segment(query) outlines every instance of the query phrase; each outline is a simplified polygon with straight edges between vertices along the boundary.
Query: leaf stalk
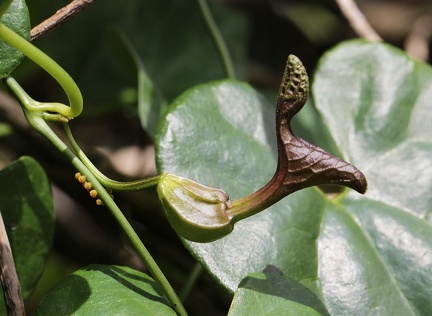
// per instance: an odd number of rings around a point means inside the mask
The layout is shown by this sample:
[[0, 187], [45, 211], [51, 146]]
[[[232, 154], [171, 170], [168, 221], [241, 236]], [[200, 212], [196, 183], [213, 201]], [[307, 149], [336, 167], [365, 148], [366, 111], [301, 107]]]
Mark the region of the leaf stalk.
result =
[[196, 0], [199, 7], [201, 13], [218, 51], [223, 64], [224, 65], [226, 77], [231, 79], [235, 79], [235, 73], [232, 60], [229, 53], [226, 43], [212, 15], [206, 0]]

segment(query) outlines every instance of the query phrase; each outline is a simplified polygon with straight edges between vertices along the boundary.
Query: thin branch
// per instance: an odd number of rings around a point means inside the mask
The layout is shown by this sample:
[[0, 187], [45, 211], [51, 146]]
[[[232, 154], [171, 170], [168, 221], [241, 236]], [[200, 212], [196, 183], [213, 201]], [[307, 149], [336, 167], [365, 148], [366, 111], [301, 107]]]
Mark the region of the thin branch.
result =
[[52, 16], [33, 28], [31, 31], [31, 36], [30, 41], [34, 42], [40, 39], [75, 15], [80, 12], [88, 6], [94, 1], [92, 0], [74, 0], [64, 7], [59, 10]]
[[429, 49], [429, 42], [432, 37], [432, 14], [427, 14], [419, 17], [415, 22], [412, 31], [408, 36], [405, 41], [405, 49], [407, 53], [413, 57], [424, 61], [428, 60], [430, 54]]
[[25, 310], [20, 286], [9, 241], [4, 224], [2, 216], [0, 211], [0, 278], [8, 314], [10, 316], [25, 316]]
[[382, 41], [382, 39], [376, 32], [369, 23], [358, 7], [354, 0], [336, 0], [337, 3], [341, 11], [344, 15], [357, 35], [368, 40], [375, 41]]

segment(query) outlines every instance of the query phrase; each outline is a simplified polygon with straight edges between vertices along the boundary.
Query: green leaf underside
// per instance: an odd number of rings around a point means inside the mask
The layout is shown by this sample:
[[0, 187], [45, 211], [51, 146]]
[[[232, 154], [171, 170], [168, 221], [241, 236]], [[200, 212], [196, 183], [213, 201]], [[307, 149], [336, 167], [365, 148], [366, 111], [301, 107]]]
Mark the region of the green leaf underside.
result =
[[247, 276], [240, 284], [234, 296], [228, 316], [242, 316], [257, 315], [278, 316], [282, 315], [289, 316], [308, 316], [329, 315], [324, 306], [314, 292], [297, 282], [287, 279], [282, 276], [269, 274], [255, 273]]
[[127, 267], [95, 265], [91, 265], [81, 269], [66, 277], [44, 296], [37, 308], [34, 316], [51, 315], [90, 315], [94, 316], [103, 315], [117, 316], [130, 315], [153, 315], [157, 316], [176, 315], [173, 309], [168, 306], [168, 302], [163, 297], [162, 291], [157, 283], [147, 275], [143, 273]]
[[[0, 208], [5, 224], [15, 261], [24, 299], [28, 299], [43, 272], [47, 256], [51, 247], [54, 229], [54, 210], [49, 182], [43, 170], [36, 161], [28, 157], [24, 157], [0, 171]], [[1, 305], [5, 304], [1, 298]]]
[[[364, 197], [352, 192], [335, 200], [328, 200], [315, 189], [302, 190], [284, 199], [264, 212], [236, 224], [232, 234], [209, 244], [202, 244], [184, 241], [189, 249], [224, 286], [233, 291], [247, 274], [264, 270], [269, 265], [277, 267], [285, 277], [299, 281], [315, 290], [322, 297], [331, 315], [363, 314], [374, 313], [381, 315], [426, 315], [432, 313], [432, 234], [430, 222], [432, 205], [431, 129], [432, 71], [429, 66], [412, 60], [396, 49], [384, 44], [353, 41], [340, 45], [323, 57], [312, 84], [313, 98], [345, 160], [355, 165], [366, 174], [370, 189]], [[268, 181], [276, 168], [274, 141], [274, 108], [263, 101], [254, 90], [244, 83], [232, 81], [223, 81], [202, 85], [188, 91], [175, 101], [160, 124], [156, 144], [159, 171], [173, 173], [224, 190], [234, 199], [250, 194]]]
[[[29, 39], [30, 35], [30, 20], [27, 7], [24, 0], [14, 0], [1, 18], [1, 22], [8, 27], [24, 38]], [[19, 63], [23, 60], [24, 56], [14, 48], [7, 44], [0, 38], [0, 79], [8, 76]]]

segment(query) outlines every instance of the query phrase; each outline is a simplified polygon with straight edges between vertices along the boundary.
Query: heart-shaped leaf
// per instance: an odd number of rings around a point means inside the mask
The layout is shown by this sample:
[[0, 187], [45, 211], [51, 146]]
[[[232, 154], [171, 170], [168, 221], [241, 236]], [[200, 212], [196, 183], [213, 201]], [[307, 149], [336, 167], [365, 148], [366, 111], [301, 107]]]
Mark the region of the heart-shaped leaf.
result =
[[164, 297], [162, 291], [157, 283], [147, 275], [141, 272], [126, 267], [114, 266], [91, 265], [73, 273], [65, 278], [45, 295], [38, 306], [34, 315], [111, 315], [177, 315]]
[[[1, 18], [1, 22], [8, 27], [24, 38], [29, 40], [30, 34], [30, 20], [26, 4], [24, 0], [14, 0], [9, 6], [8, 8]], [[23, 60], [24, 56], [17, 50], [0, 39], [0, 79], [8, 76], [13, 70]]]
[[278, 316], [282, 315], [289, 316], [310, 316], [329, 315], [323, 304], [316, 295], [316, 294], [302, 284], [285, 278], [279, 275], [258, 273], [254, 273], [247, 276], [240, 284], [234, 296], [228, 316], [240, 316], [259, 315]]
[[[54, 210], [49, 182], [42, 168], [33, 158], [24, 157], [0, 171], [0, 208], [5, 224], [11, 246], [24, 300], [28, 299], [35, 288], [40, 277], [44, 270], [46, 259], [51, 247], [54, 230]], [[0, 304], [4, 304], [3, 298]], [[0, 307], [0, 315], [2, 307]]]
[[[267, 265], [275, 265], [286, 277], [299, 281], [315, 290], [323, 299], [331, 315], [363, 314], [374, 313], [381, 315], [426, 315], [432, 313], [432, 232], [430, 224], [432, 204], [432, 150], [431, 141], [432, 71], [429, 66], [411, 59], [402, 52], [382, 43], [360, 42], [346, 43], [329, 52], [320, 63], [313, 85], [313, 97], [346, 161], [352, 163], [365, 173], [369, 184], [369, 191], [364, 197], [352, 192], [331, 200], [314, 188], [296, 192], [260, 214], [237, 223], [230, 235], [207, 245], [185, 241], [188, 248], [222, 284], [232, 291], [236, 289], [241, 279], [251, 272], [263, 271]], [[188, 91], [174, 102], [159, 126], [157, 141], [157, 159], [159, 171], [173, 173], [225, 191], [234, 199], [250, 194], [268, 181], [276, 167], [274, 143], [275, 139], [273, 107], [266, 104], [252, 88], [245, 84], [233, 81], [222, 81], [199, 86]]]
[[432, 157], [432, 70], [430, 66], [407, 57], [403, 52], [384, 44], [353, 41], [336, 47], [321, 60], [313, 86], [314, 100], [342, 153], [365, 173], [370, 186], [365, 197], [349, 194], [338, 202], [339, 206], [328, 211], [324, 220], [319, 240], [320, 263], [318, 272], [324, 297], [330, 312], [335, 314], [367, 313], [373, 306], [379, 315], [426, 315], [432, 313], [432, 231], [431, 227]]

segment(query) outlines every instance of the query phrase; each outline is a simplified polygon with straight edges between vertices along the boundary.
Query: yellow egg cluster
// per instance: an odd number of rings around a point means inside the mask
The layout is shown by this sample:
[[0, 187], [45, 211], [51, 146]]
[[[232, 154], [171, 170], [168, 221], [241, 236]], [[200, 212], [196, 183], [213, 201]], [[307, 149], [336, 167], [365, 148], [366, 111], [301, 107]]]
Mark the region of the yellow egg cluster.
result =
[[[95, 189], [93, 189], [91, 182], [87, 181], [87, 180], [86, 176], [78, 172], [78, 173], [75, 174], [75, 178], [80, 182], [92, 198], [96, 199], [96, 204], [102, 206], [103, 204], [102, 200], [99, 198], [98, 193]], [[111, 190], [110, 189], [106, 189], [109, 194], [112, 197], [110, 198], [114, 198], [114, 197]]]

